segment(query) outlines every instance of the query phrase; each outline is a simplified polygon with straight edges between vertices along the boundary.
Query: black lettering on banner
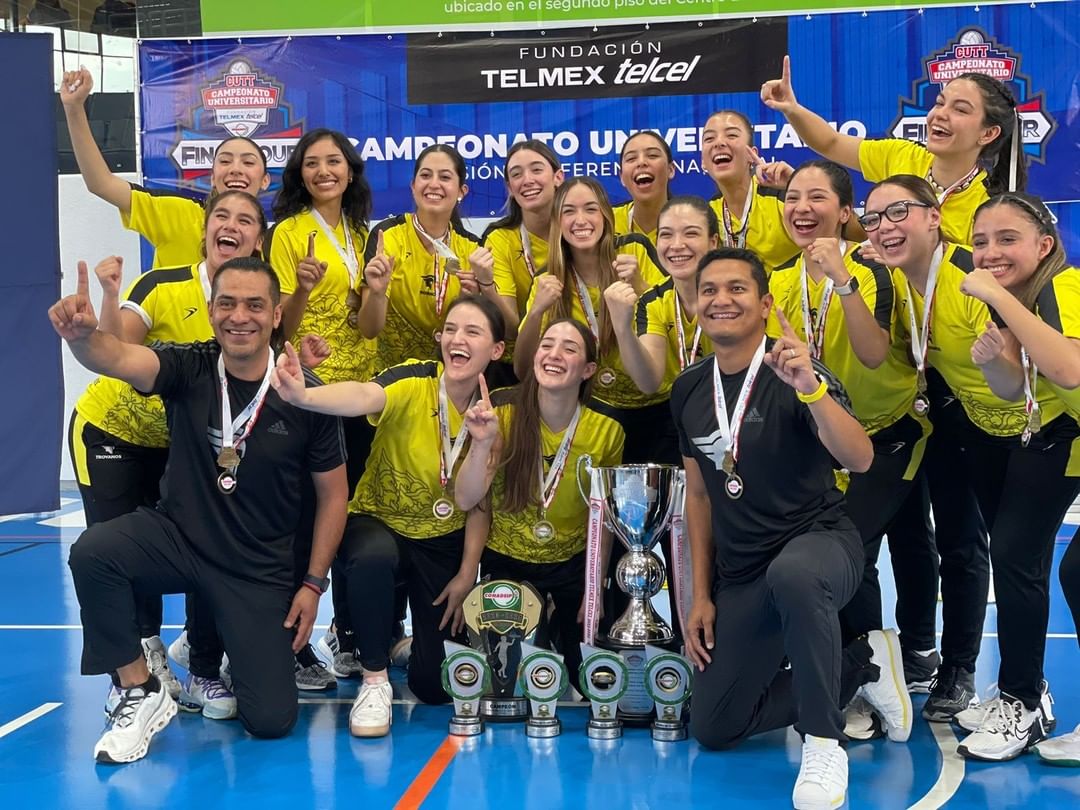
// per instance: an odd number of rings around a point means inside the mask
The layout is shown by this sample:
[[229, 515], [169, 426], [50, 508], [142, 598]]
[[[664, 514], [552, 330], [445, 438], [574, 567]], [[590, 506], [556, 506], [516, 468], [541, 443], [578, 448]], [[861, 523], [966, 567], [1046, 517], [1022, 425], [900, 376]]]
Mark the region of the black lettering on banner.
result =
[[715, 20], [702, 25], [682, 23], [653, 25], [649, 28], [623, 26], [550, 30], [542, 37], [535, 31], [525, 32], [409, 34], [407, 49], [407, 100], [410, 105], [473, 102], [523, 101], [694, 94], [758, 92], [763, 82], [779, 74], [788, 42], [786, 17], [757, 20]]

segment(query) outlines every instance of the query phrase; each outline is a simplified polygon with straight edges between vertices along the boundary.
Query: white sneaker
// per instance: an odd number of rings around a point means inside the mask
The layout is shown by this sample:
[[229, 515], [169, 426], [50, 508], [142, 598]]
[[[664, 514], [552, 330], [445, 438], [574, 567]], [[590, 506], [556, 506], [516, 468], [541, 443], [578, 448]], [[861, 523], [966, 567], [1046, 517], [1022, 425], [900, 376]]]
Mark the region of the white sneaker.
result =
[[1080, 724], [1074, 731], [1057, 737], [1045, 740], [1034, 746], [1034, 750], [1043, 761], [1049, 764], [1068, 767], [1080, 767]]
[[168, 655], [177, 665], [186, 670], [189, 670], [190, 656], [190, 645], [186, 628], [168, 647]]
[[378, 737], [388, 735], [392, 722], [392, 687], [388, 680], [377, 683], [363, 683], [350, 711], [349, 721], [351, 734], [358, 737]]
[[110, 717], [105, 731], [94, 747], [94, 757], [97, 762], [115, 764], [135, 761], [146, 755], [151, 738], [166, 726], [177, 711], [176, 704], [164, 687], [148, 694], [141, 686], [119, 690], [119, 699]]
[[228, 720], [235, 718], [238, 712], [236, 698], [220, 678], [209, 678], [193, 675], [189, 675], [179, 702], [183, 710], [191, 712], [200, 712], [209, 719]]
[[1045, 737], [1041, 709], [1028, 710], [1021, 701], [1014, 699], [1006, 693], [1002, 693], [988, 704], [985, 718], [979, 729], [966, 737], [957, 748], [958, 752], [966, 758], [994, 762], [1011, 760]]
[[169, 667], [166, 649], [160, 637], [156, 635], [141, 640], [143, 650], [150, 672], [157, 677], [162, 686], [169, 692], [170, 697], [175, 700], [179, 697], [181, 690], [181, 685], [178, 679]]
[[844, 733], [850, 740], [863, 741], [876, 739], [885, 736], [882, 724], [870, 705], [863, 697], [857, 696], [848, 705], [844, 711], [845, 728]]
[[338, 636], [332, 624], [321, 638], [320, 637], [316, 643], [317, 652], [322, 656], [327, 663], [331, 663], [334, 659], [341, 651]]
[[880, 715], [890, 741], [905, 742], [911, 734], [913, 712], [910, 696], [907, 690], [903, 664], [902, 651], [896, 631], [891, 630], [872, 630], [866, 637], [872, 649], [871, 663], [877, 666], [880, 672], [878, 680], [863, 684], [856, 694], [863, 697]]
[[[979, 730], [986, 718], [990, 705], [999, 695], [996, 682], [990, 686], [982, 702], [954, 715], [954, 720], [958, 726], [967, 731], [974, 732]], [[1048, 681], [1042, 680], [1040, 686], [1040, 706], [1043, 716], [1043, 726], [1046, 734], [1052, 733], [1056, 727], [1056, 719], [1053, 708], [1054, 700], [1049, 690]]]
[[122, 695], [121, 690], [114, 685], [111, 682], [104, 707], [104, 712], [107, 720], [108, 720], [120, 702]]
[[806, 735], [802, 748], [802, 761], [792, 797], [793, 805], [796, 810], [830, 810], [841, 806], [845, 802], [848, 780], [848, 758], [845, 749], [835, 740]]

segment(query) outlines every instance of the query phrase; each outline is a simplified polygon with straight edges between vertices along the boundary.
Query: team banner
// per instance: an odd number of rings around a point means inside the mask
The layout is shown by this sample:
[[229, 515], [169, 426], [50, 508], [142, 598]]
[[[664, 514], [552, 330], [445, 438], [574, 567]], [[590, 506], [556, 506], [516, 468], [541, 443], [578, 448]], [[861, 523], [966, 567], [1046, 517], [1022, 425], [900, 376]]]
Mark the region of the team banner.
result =
[[711, 113], [724, 107], [739, 110], [755, 122], [757, 147], [764, 158], [799, 163], [813, 156], [783, 118], [759, 102], [761, 81], [778, 76], [784, 53], [791, 54], [794, 88], [801, 103], [821, 114], [842, 132], [860, 136], [923, 139], [926, 115], [943, 82], [967, 70], [987, 72], [1008, 83], [1020, 103], [1026, 152], [1032, 160], [1029, 188], [1051, 203], [1071, 241], [1074, 201], [1080, 200], [1080, 90], [1080, 49], [1073, 32], [1080, 31], [1080, 3], [880, 12], [676, 23], [520, 32], [383, 34], [187, 41], [144, 41], [140, 46], [143, 169], [147, 186], [205, 193], [214, 145], [230, 133], [252, 136], [264, 149], [275, 177], [266, 202], [295, 143], [304, 131], [321, 125], [347, 133], [365, 161], [378, 218], [414, 208], [409, 187], [416, 155], [433, 142], [454, 144], [468, 162], [466, 218], [496, 217], [505, 206], [504, 159], [511, 144], [530, 136], [546, 141], [560, 158], [567, 174], [597, 176], [615, 201], [629, 198], [619, 181], [619, 151], [629, 134], [641, 129], [656, 129], [670, 143], [677, 171], [672, 191], [710, 196], [716, 191], [700, 165], [700, 129]]
[[[627, 20], [658, 22], [680, 19], [696, 20], [706, 18], [824, 12], [852, 9], [894, 8], [903, 3], [897, 0], [741, 0], [736, 3], [726, 0], [413, 0], [396, 3], [383, 0], [321, 0], [317, 3], [299, 3], [294, 0], [200, 0], [203, 34], [326, 31], [338, 32], [349, 29], [385, 28], [397, 31], [451, 29], [455, 28], [557, 26]], [[956, 0], [923, 0], [919, 6], [957, 5]]]

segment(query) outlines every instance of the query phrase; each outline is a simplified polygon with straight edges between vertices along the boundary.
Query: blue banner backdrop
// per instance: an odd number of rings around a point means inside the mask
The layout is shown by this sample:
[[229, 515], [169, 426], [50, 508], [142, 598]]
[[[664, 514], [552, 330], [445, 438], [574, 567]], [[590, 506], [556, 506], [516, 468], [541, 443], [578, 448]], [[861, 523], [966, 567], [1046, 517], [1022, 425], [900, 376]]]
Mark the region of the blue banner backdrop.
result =
[[[778, 75], [783, 53], [791, 53], [794, 86], [800, 101], [849, 134], [921, 138], [924, 116], [942, 82], [964, 70], [986, 71], [1008, 82], [1022, 104], [1026, 149], [1032, 160], [1029, 189], [1052, 203], [1072, 256], [1080, 256], [1073, 220], [1080, 220], [1080, 46], [1080, 3], [1051, 3], [839, 14], [748, 20], [518, 32], [332, 36], [144, 42], [140, 44], [143, 170], [147, 186], [205, 192], [213, 146], [230, 132], [249, 135], [262, 145], [278, 174], [301, 132], [321, 125], [346, 132], [365, 159], [378, 218], [413, 208], [409, 188], [414, 155], [435, 139], [455, 144], [468, 160], [470, 193], [463, 206], [466, 217], [496, 217], [506, 200], [502, 172], [506, 147], [526, 136], [548, 139], [569, 173], [598, 175], [616, 202], [627, 197], [617, 177], [618, 152], [627, 134], [640, 129], [657, 129], [670, 141], [679, 170], [672, 189], [712, 197], [712, 183], [699, 167], [699, 129], [713, 110], [734, 107], [755, 122], [761, 155], [796, 164], [812, 156], [782, 118], [759, 103], [758, 92], [762, 79]], [[751, 43], [752, 47], [718, 46], [725, 43]]]

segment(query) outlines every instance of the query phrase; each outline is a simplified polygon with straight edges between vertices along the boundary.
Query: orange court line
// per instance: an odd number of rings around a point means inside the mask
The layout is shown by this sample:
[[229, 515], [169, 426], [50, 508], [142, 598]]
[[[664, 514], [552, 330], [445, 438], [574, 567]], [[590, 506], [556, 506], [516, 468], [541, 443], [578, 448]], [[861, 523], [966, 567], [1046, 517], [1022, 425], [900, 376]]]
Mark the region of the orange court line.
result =
[[461, 739], [453, 736], [447, 736], [399, 800], [395, 806], [395, 810], [414, 810], [419, 807], [435, 785], [461, 746]]

